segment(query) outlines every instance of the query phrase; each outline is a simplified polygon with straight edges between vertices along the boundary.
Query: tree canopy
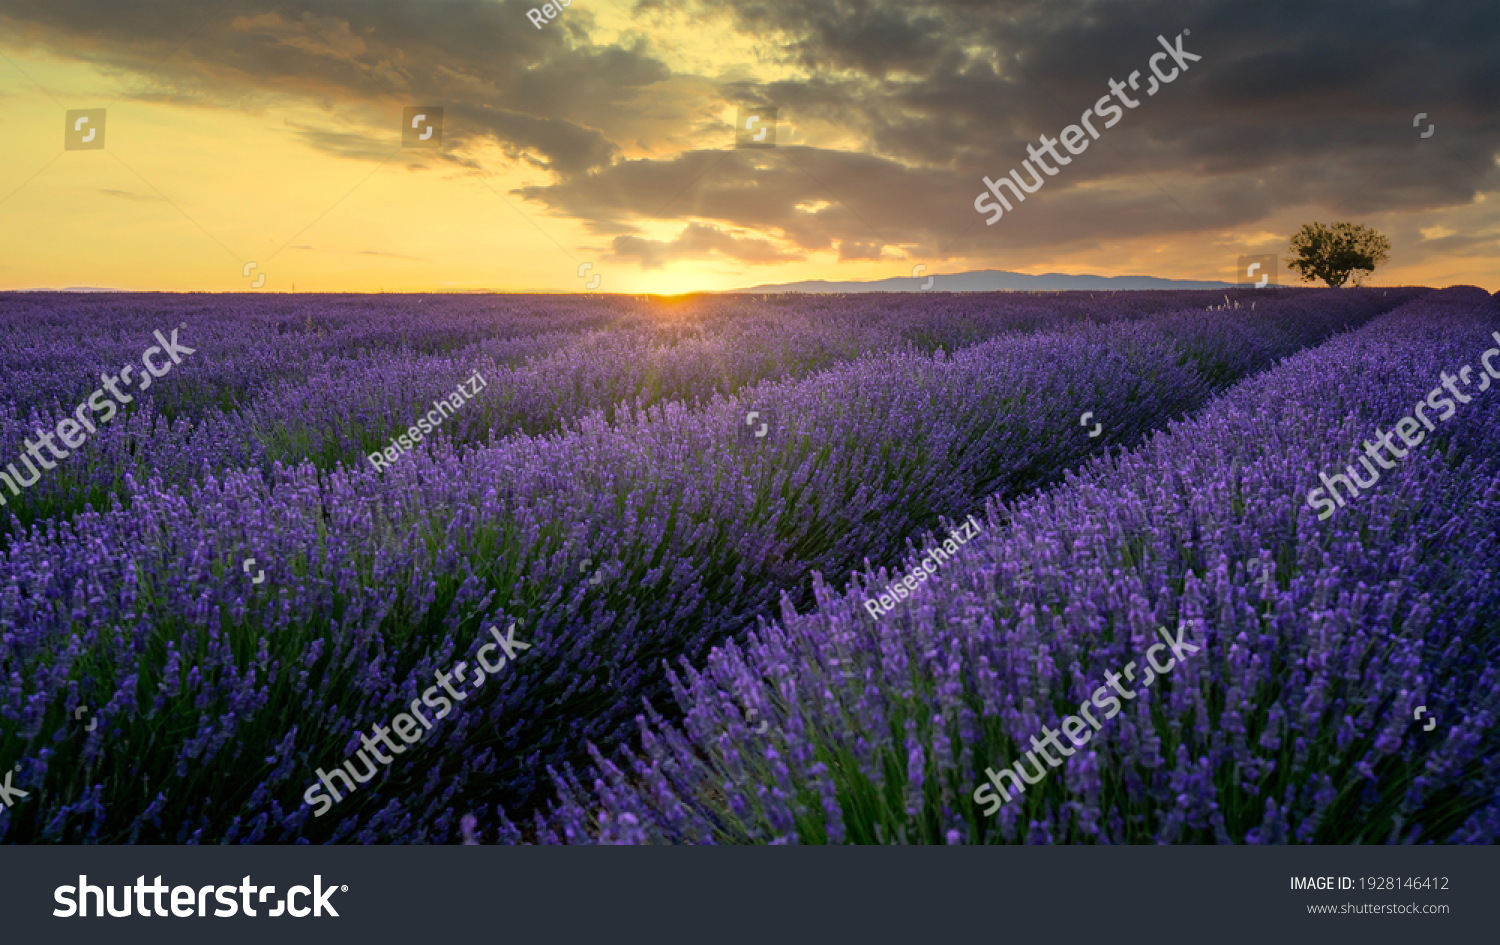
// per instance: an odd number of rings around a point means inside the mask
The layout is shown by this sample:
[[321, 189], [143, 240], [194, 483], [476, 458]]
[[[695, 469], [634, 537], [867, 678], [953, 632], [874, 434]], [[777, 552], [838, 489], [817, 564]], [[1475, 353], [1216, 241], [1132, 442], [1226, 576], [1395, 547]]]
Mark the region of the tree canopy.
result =
[[1362, 284], [1374, 269], [1389, 259], [1390, 243], [1388, 238], [1374, 229], [1356, 223], [1338, 222], [1329, 225], [1314, 222], [1305, 225], [1290, 239], [1289, 256], [1285, 260], [1290, 268], [1298, 272], [1304, 281], [1310, 282], [1321, 279], [1330, 287], [1340, 287], [1352, 278], [1355, 286]]

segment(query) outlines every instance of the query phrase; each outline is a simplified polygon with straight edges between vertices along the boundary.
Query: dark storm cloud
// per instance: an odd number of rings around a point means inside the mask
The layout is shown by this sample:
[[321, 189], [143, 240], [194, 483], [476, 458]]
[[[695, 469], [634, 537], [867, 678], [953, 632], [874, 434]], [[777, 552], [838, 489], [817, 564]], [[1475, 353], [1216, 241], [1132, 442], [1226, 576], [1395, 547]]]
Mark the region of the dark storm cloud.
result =
[[[901, 72], [921, 73], [954, 42], [957, 24], [942, 6], [934, 3], [829, 2], [825, 0], [713, 0], [695, 5], [706, 13], [731, 17], [741, 32], [749, 36], [776, 37], [781, 59], [811, 72], [849, 69], [875, 78]], [[638, 6], [643, 9], [668, 9], [678, 5], [670, 0], [646, 0]], [[989, 4], [991, 10], [1005, 8], [1003, 4]]]
[[[1500, 6], [1379, 2], [1153, 3], [1008, 2], [876, 3], [852, 0], [701, 0], [692, 6], [699, 16], [731, 22], [767, 55], [814, 72], [816, 82], [725, 89], [743, 103], [781, 106], [781, 121], [833, 125], [860, 135], [866, 153], [823, 156], [829, 183], [853, 213], [824, 219], [823, 236], [871, 256], [871, 227], [917, 242], [951, 241], [956, 252], [1023, 245], [1075, 245], [1124, 237], [1214, 230], [1268, 221], [1279, 209], [1311, 204], [1346, 214], [1429, 211], [1464, 206], [1500, 181], [1495, 160], [1500, 135]], [[1183, 47], [1203, 57], [1173, 84], [1135, 109], [1021, 207], [993, 227], [972, 226], [980, 178], [1016, 169], [1041, 134], [1054, 137], [1109, 90], [1108, 82], [1146, 68], [1159, 34], [1171, 38], [1187, 29]], [[804, 183], [777, 170], [760, 172], [761, 197], [790, 231], [800, 222], [787, 208], [806, 195]], [[723, 202], [710, 176], [705, 191], [673, 212], [686, 216]], [[1436, 137], [1422, 141], [1411, 121], [1422, 110], [1442, 126]], [[871, 156], [881, 159], [880, 192], [856, 166]], [[570, 205], [579, 182], [561, 181], [546, 200]], [[629, 176], [618, 164], [608, 174]]]
[[677, 237], [669, 241], [652, 240], [634, 236], [622, 236], [614, 238], [610, 258], [636, 258], [643, 269], [662, 268], [668, 261], [719, 258], [760, 265], [804, 260], [804, 255], [780, 251], [771, 241], [749, 237], [738, 237], [712, 226], [689, 224]]
[[772, 231], [803, 251], [823, 250], [845, 240], [890, 242], [886, 235], [902, 234], [902, 244], [920, 244], [937, 239], [943, 217], [924, 201], [890, 199], [902, 187], [919, 187], [929, 194], [946, 187], [954, 194], [952, 179], [940, 172], [915, 170], [896, 162], [864, 154], [798, 147], [782, 147], [771, 150], [692, 151], [668, 160], [619, 161], [600, 172], [556, 185], [518, 189], [523, 198], [546, 202], [559, 212], [595, 222], [595, 231], [609, 235], [627, 228], [622, 221], [686, 219], [711, 220], [730, 226]]
[[[471, 139], [493, 139], [512, 155], [525, 155], [566, 175], [608, 163], [617, 149], [587, 118], [595, 112], [626, 108], [639, 91], [668, 77], [666, 69], [637, 49], [578, 46], [589, 20], [582, 10], [540, 32], [524, 16], [530, 0], [318, 0], [311, 2], [155, 3], [123, 0], [0, 0], [0, 29], [10, 44], [40, 46], [59, 56], [91, 61], [120, 75], [131, 96], [153, 100], [261, 104], [274, 96], [291, 96], [331, 107], [395, 140], [401, 105], [438, 104], [447, 106], [446, 142], [460, 146]], [[307, 137], [309, 143], [341, 154], [349, 149], [337, 130]], [[360, 157], [370, 149], [362, 145], [351, 149]]]
[[[143, 3], [114, 0], [0, 0], [0, 29], [12, 44], [34, 44], [120, 72], [136, 95], [251, 102], [293, 95], [394, 139], [384, 116], [405, 102], [445, 105], [445, 141], [496, 141], [506, 157], [546, 168], [551, 182], [517, 191], [533, 209], [577, 218], [645, 266], [702, 253], [752, 261], [836, 248], [843, 259], [981, 255], [1263, 226], [1287, 208], [1325, 207], [1329, 218], [1396, 212], [1420, 214], [1463, 207], [1500, 181], [1500, 6], [1371, 1], [1088, 2], [1073, 0], [645, 0], [634, 5], [639, 31], [622, 46], [593, 46], [591, 13], [581, 1], [541, 31], [524, 18], [534, 0], [322, 0], [294, 5]], [[1185, 33], [1183, 47], [1203, 59], [1125, 117], [992, 228], [972, 208], [983, 178], [1017, 169], [1041, 134], [1053, 137], [1160, 49], [1156, 36]], [[673, 76], [662, 61], [684, 30], [652, 33], [657, 24], [677, 22], [695, 29], [732, 29], [761, 58], [791, 69], [791, 76], [760, 84], [747, 63], [715, 63], [720, 75]], [[730, 127], [709, 141], [715, 116], [738, 105], [779, 107], [785, 145], [769, 151], [734, 151]], [[313, 147], [368, 158], [376, 150], [345, 127], [299, 131]], [[634, 232], [651, 221], [676, 225], [676, 238], [653, 242]], [[1427, 140], [1411, 124], [1424, 111], [1439, 129]], [[657, 157], [625, 156], [649, 138]], [[748, 229], [782, 242], [773, 247], [739, 235]]]

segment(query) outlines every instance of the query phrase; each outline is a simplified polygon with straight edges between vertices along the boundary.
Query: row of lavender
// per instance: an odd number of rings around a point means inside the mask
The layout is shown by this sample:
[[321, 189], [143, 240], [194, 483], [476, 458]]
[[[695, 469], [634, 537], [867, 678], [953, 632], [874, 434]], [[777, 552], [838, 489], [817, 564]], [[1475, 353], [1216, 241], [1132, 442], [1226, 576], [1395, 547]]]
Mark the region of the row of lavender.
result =
[[[444, 838], [454, 809], [478, 801], [524, 799], [546, 779], [545, 766], [577, 756], [584, 742], [617, 743], [646, 696], [662, 694], [661, 660], [696, 656], [744, 630], [815, 572], [837, 574], [898, 553], [904, 538], [998, 490], [1010, 494], [1114, 444], [1127, 444], [1210, 396], [1213, 380], [1252, 370], [1394, 303], [1397, 293], [1300, 294], [1236, 323], [1200, 312], [1174, 312], [1136, 323], [1012, 336], [946, 356], [904, 351], [868, 356], [807, 379], [766, 384], [695, 410], [676, 402], [617, 417], [585, 416], [571, 432], [467, 449], [442, 444], [381, 475], [357, 467], [325, 475], [313, 466], [208, 476], [186, 489], [130, 483], [129, 505], [13, 535], [0, 574], [6, 686], [0, 708], [6, 757], [21, 756], [20, 783], [39, 789], [31, 817], [3, 814], [7, 838], [165, 839]], [[365, 788], [323, 823], [299, 803], [313, 768], [353, 753], [359, 732], [419, 695], [437, 669], [468, 657], [485, 623], [520, 616], [534, 649], [477, 704], [447, 724], [436, 747]], [[728, 438], [747, 409], [771, 404], [781, 413], [781, 428], [766, 440]], [[1107, 433], [1093, 441], [1077, 425], [1079, 409], [1109, 405]], [[270, 567], [271, 580], [257, 587], [238, 567], [249, 556]], [[579, 565], [601, 568], [597, 586]], [[95, 731], [73, 720], [82, 707]]]
[[[677, 300], [633, 296], [337, 295], [60, 294], [56, 293], [0, 294], [0, 372], [10, 380], [5, 399], [26, 407], [71, 402], [97, 384], [88, 378], [136, 356], [152, 331], [185, 324], [216, 366], [197, 368], [206, 397], [181, 396], [169, 402], [171, 414], [217, 403], [219, 397], [243, 400], [274, 379], [305, 373], [323, 357], [348, 357], [376, 351], [444, 352], [498, 339], [534, 339], [606, 328], [688, 328], [772, 318], [814, 323], [837, 323], [868, 331], [883, 327], [904, 335], [925, 349], [961, 347], [998, 333], [1082, 320], [1101, 323], [1137, 317], [1171, 307], [1201, 307], [1220, 302], [1220, 293], [1164, 291], [993, 295], [885, 295], [874, 305], [870, 296], [695, 296]], [[1230, 291], [1226, 297], [1247, 300], [1294, 295], [1296, 290]]]
[[11, 296], [0, 302], [0, 367], [10, 384], [0, 399], [0, 467], [100, 387], [99, 379], [138, 359], [155, 331], [178, 329], [195, 353], [149, 395], [135, 395], [84, 451], [8, 502], [0, 532], [14, 513], [24, 523], [70, 515], [127, 496], [126, 477], [185, 485], [211, 471], [256, 468], [269, 475], [273, 464], [309, 461], [324, 470], [357, 463], [408, 427], [459, 380], [479, 370], [489, 383], [485, 399], [444, 426], [439, 438], [452, 443], [488, 443], [512, 433], [556, 431], [579, 417], [675, 400], [690, 403], [769, 379], [800, 376], [867, 352], [959, 346], [996, 335], [1086, 319], [1101, 323], [1139, 318], [1170, 305], [1204, 304], [1209, 294], [1103, 293], [1062, 299], [1019, 296], [980, 302], [974, 296], [896, 297], [874, 307], [845, 298], [766, 301], [728, 295], [673, 302], [630, 299], [435, 296], [417, 300], [365, 297]]
[[[1254, 378], [1133, 452], [1100, 460], [1053, 491], [988, 508], [991, 529], [898, 610], [875, 624], [861, 605], [867, 591], [821, 588], [817, 613], [792, 614], [673, 679], [682, 724], [642, 718], [639, 752], [567, 781], [564, 801], [532, 834], [547, 842], [1247, 842], [1500, 842], [1500, 391], [1476, 365], [1500, 324], [1500, 304], [1478, 289], [1453, 289], [1421, 300]], [[1056, 772], [986, 818], [971, 793], [1090, 699], [1090, 690], [1146, 651], [1162, 625], [1202, 648], [1134, 700]], [[1389, 428], [1438, 381], [1467, 363], [1477, 367], [1469, 402], [1373, 489], [1323, 523], [1302, 501], [1322, 470], [1342, 467], [1375, 427]], [[522, 834], [500, 817], [499, 838], [514, 843]], [[1413, 716], [1420, 704], [1437, 723], [1433, 731]], [[865, 575], [871, 594], [885, 574]]]

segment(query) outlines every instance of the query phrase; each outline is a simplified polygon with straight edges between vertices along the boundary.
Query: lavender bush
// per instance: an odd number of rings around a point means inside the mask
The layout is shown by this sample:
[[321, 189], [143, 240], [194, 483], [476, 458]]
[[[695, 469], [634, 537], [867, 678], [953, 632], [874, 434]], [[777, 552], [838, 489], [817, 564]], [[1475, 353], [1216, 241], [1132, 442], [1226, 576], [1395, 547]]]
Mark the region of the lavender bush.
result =
[[15, 296], [0, 304], [0, 317], [16, 330], [0, 342], [0, 363], [10, 381], [8, 400], [0, 400], [0, 457], [19, 452], [34, 430], [55, 421], [99, 386], [99, 377], [136, 358], [154, 329], [181, 324], [200, 353], [166, 385], [122, 409], [81, 460], [73, 460], [8, 505], [22, 524], [110, 506], [111, 497], [127, 498], [126, 476], [186, 486], [210, 472], [310, 462], [325, 470], [362, 463], [460, 379], [479, 369], [492, 384], [481, 405], [445, 427], [440, 438], [452, 443], [492, 443], [508, 434], [558, 431], [577, 418], [673, 401], [695, 403], [769, 379], [802, 376], [867, 352], [948, 349], [998, 335], [1086, 321], [1101, 324], [1138, 319], [1175, 305], [1201, 304], [1214, 294], [1163, 292], [1004, 297], [941, 296], [915, 301], [900, 296], [872, 308], [867, 299], [706, 297], [679, 303], [540, 297], [388, 297], [250, 296], [224, 303], [212, 296]]
[[[581, 359], [579, 397], [535, 414], [557, 429], [467, 442], [440, 439], [389, 472], [312, 461], [237, 465], [232, 438], [163, 474], [171, 450], [99, 491], [95, 508], [12, 523], [0, 565], [1, 751], [22, 760], [18, 783], [38, 788], [36, 805], [0, 813], [5, 839], [119, 841], [450, 840], [462, 813], [484, 803], [534, 804], [552, 766], [580, 759], [588, 742], [610, 747], [628, 737], [643, 699], [666, 695], [663, 660], [704, 658], [712, 646], [742, 635], [788, 591], [791, 605], [808, 602], [808, 581], [897, 557], [908, 538], [997, 494], [1011, 498], [1110, 448], [1124, 448], [1211, 398], [1222, 386], [1398, 304], [1410, 291], [1257, 294], [1257, 309], [1228, 317], [1159, 304], [1098, 325], [1085, 304], [1005, 298], [1000, 336], [951, 352], [926, 346], [896, 315], [863, 315], [821, 328], [827, 367], [798, 368], [795, 358], [742, 359], [744, 387], [721, 391], [696, 377], [636, 389], [639, 400], [603, 409], [619, 389], [617, 365]], [[443, 727], [423, 753], [388, 771], [320, 822], [300, 802], [314, 766], [352, 751], [359, 731], [421, 693], [435, 669], [471, 656], [483, 625], [512, 617], [524, 620], [529, 660]], [[267, 402], [340, 357], [334, 350], [267, 381], [237, 364], [213, 362], [199, 381], [203, 390], [253, 391]], [[365, 327], [356, 313], [332, 329], [371, 341], [369, 387], [378, 383], [382, 353], [407, 351], [397, 323]], [[440, 363], [452, 349], [485, 344], [456, 316], [438, 339], [410, 345]], [[741, 436], [746, 411], [770, 405], [780, 414], [774, 436], [749, 442]], [[1107, 406], [1107, 433], [1094, 441], [1078, 428], [1079, 412]], [[950, 319], [983, 309], [975, 300], [944, 300]], [[239, 566], [253, 556], [271, 579], [256, 587]], [[785, 346], [804, 345], [808, 331], [791, 318]], [[90, 733], [72, 715], [81, 706], [100, 724]], [[591, 342], [589, 316], [579, 315], [577, 344]], [[588, 582], [583, 561], [602, 569], [600, 585]], [[356, 431], [367, 419], [356, 412], [340, 421]], [[721, 334], [751, 322], [726, 315]], [[854, 305], [836, 300], [808, 305], [820, 311]]]
[[[860, 605], [866, 590], [820, 587], [816, 613], [793, 613], [673, 676], [680, 726], [651, 713], [641, 718], [639, 750], [562, 780], [564, 800], [533, 828], [542, 842], [1243, 843], [1496, 842], [1500, 837], [1500, 680], [1495, 666], [1500, 633], [1500, 386], [1480, 395], [1370, 492], [1323, 523], [1302, 502], [1319, 469], [1341, 459], [1356, 435], [1405, 414], [1441, 372], [1474, 362], [1500, 324], [1496, 301], [1477, 289], [1454, 289], [1423, 299], [1245, 382], [1185, 423], [1174, 424], [1132, 452], [1098, 459], [1057, 489], [987, 509], [991, 528], [893, 614], [875, 624]], [[1003, 767], [1087, 698], [1104, 673], [1139, 659], [1160, 626], [1183, 629], [1203, 649], [1132, 703], [1050, 777], [985, 819], [970, 796], [989, 766]], [[1430, 734], [1412, 713], [1420, 703], [1441, 722]], [[745, 723], [750, 708], [770, 723], [762, 736]], [[518, 841], [521, 832], [501, 817], [499, 837]], [[866, 585], [884, 584], [884, 571], [864, 575]]]

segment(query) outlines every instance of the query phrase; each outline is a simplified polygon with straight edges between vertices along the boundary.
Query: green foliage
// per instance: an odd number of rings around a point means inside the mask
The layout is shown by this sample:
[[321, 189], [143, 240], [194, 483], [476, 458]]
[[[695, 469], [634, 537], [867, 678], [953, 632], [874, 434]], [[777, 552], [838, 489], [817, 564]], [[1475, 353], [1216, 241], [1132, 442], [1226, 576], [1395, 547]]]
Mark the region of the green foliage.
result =
[[1321, 279], [1331, 288], [1341, 287], [1353, 277], [1353, 285], [1360, 286], [1374, 269], [1389, 259], [1390, 243], [1388, 238], [1374, 229], [1355, 223], [1339, 222], [1329, 225], [1314, 222], [1305, 225], [1291, 238], [1286, 263], [1308, 283]]

